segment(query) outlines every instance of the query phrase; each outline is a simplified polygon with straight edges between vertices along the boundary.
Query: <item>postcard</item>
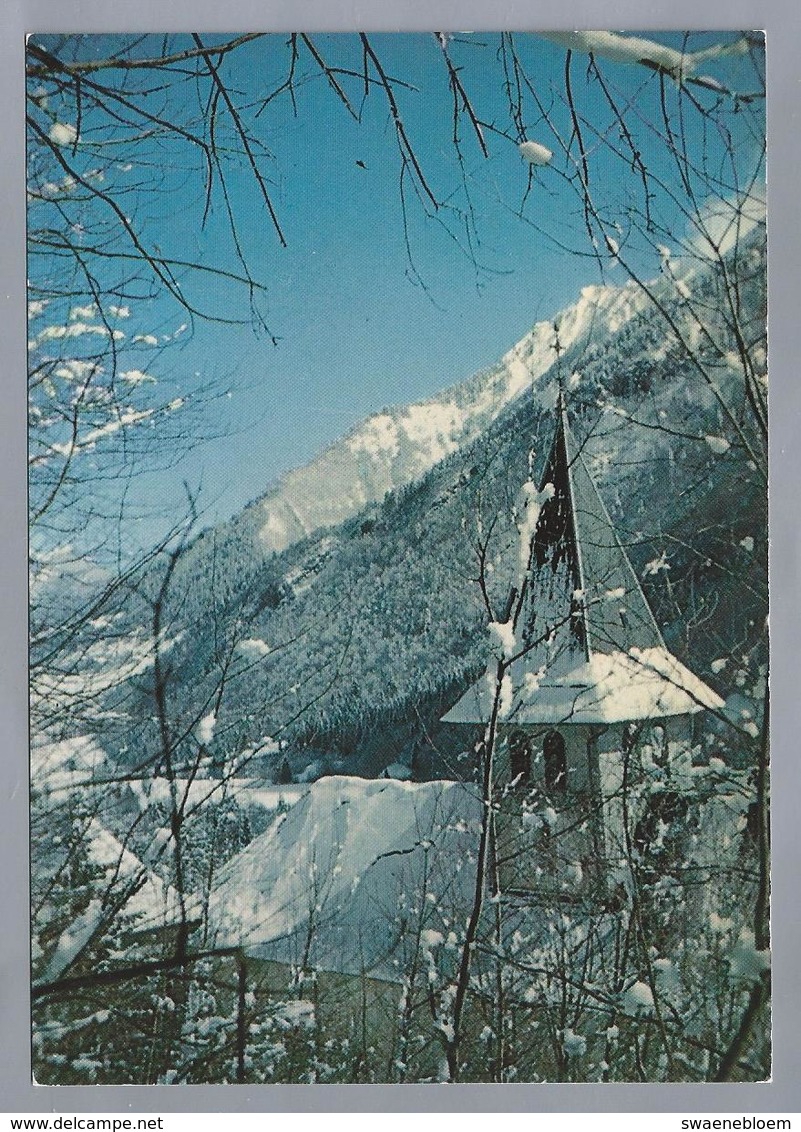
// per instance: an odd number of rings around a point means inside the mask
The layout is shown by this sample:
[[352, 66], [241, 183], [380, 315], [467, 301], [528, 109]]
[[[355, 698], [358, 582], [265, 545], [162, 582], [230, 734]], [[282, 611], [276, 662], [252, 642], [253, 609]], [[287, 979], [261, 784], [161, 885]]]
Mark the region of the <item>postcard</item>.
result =
[[761, 32], [625, 32], [31, 34], [27, 47], [32, 1049], [37, 1084], [174, 1084], [763, 1081], [771, 1077], [768, 678], [765, 63]]

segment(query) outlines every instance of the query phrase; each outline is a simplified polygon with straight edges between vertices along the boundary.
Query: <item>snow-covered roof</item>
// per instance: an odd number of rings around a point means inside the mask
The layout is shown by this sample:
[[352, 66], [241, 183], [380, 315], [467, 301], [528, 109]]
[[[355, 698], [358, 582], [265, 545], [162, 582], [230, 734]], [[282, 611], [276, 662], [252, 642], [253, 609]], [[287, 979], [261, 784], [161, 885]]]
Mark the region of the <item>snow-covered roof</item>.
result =
[[395, 761], [384, 768], [384, 776], [387, 778], [404, 781], [412, 779], [412, 772], [411, 767], [398, 761]]
[[[555, 435], [540, 486], [541, 501], [524, 575], [525, 599], [516, 625], [500, 626], [515, 637], [506, 654], [527, 650], [511, 667], [510, 676], [514, 698], [506, 715], [519, 723], [616, 722], [688, 713], [722, 705], [718, 696], [668, 652], [637, 577], [569, 427], [564, 395], [559, 393]], [[448, 723], [480, 723], [489, 719], [492, 692], [483, 676], [442, 719]]]
[[105, 770], [106, 755], [94, 738], [88, 735], [81, 735], [55, 741], [46, 735], [33, 737], [30, 753], [30, 775], [32, 787], [36, 790], [46, 790], [52, 793], [61, 790], [69, 790], [77, 786], [84, 787]]
[[[661, 718], [723, 707], [723, 701], [663, 647], [628, 652], [597, 653], [567, 672], [546, 672], [539, 679], [531, 677], [524, 659], [514, 663], [510, 672], [513, 696], [511, 709], [504, 722], [520, 724], [610, 723]], [[486, 720], [490, 714], [494, 689], [484, 677], [473, 686], [444, 718], [446, 722], [469, 723]]]
[[445, 781], [418, 783], [333, 776], [317, 780], [287, 813], [223, 867], [210, 900], [210, 921], [217, 945], [242, 946], [249, 953], [287, 963], [353, 974], [364, 972], [390, 980], [403, 969], [405, 952], [414, 936], [413, 926], [447, 937], [451, 914], [468, 906], [475, 881], [475, 850], [482, 811], [477, 787]]
[[[122, 902], [121, 914], [128, 919], [131, 929], [138, 932], [178, 925], [181, 917], [179, 896], [177, 890], [159, 876], [96, 819], [91, 820], [87, 834], [87, 844], [90, 861], [104, 870], [109, 883], [108, 902], [118, 905]], [[196, 897], [186, 896], [185, 905], [190, 918], [198, 912]]]
[[[42, 977], [43, 982], [55, 980], [63, 974], [98, 933], [119, 916], [125, 917], [129, 930], [137, 933], [157, 930], [177, 925], [181, 918], [180, 901], [177, 891], [149, 868], [94, 817], [88, 823], [85, 834], [85, 842], [90, 863], [104, 872], [103, 879], [97, 882], [96, 894], [87, 907], [61, 934], [47, 960]], [[198, 913], [197, 899], [190, 897], [184, 902], [189, 919]]]

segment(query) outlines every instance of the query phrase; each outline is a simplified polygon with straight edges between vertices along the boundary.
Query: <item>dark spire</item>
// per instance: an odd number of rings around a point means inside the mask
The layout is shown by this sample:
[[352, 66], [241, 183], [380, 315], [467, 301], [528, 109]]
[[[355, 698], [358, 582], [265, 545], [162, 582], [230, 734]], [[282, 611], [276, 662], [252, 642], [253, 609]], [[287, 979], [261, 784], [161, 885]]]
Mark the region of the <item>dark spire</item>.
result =
[[558, 634], [560, 625], [569, 631], [564, 645], [571, 653], [580, 650], [588, 660], [593, 653], [627, 652], [631, 648], [664, 647], [664, 642], [627, 555], [569, 427], [566, 392], [560, 388], [556, 406], [556, 430], [539, 488], [552, 484], [553, 496], [543, 504], [534, 533], [527, 583], [529, 594], [525, 631], [530, 641], [539, 638], [550, 620]]

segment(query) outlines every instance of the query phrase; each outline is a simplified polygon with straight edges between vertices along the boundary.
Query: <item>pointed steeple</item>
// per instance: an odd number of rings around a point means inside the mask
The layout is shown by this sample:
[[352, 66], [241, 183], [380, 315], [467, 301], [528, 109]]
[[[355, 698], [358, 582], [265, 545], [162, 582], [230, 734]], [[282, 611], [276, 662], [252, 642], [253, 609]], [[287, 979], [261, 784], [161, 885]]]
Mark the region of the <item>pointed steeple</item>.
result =
[[595, 653], [627, 652], [632, 648], [664, 648], [664, 642], [629, 559], [569, 427], [565, 394], [561, 389], [557, 399], [555, 435], [539, 488], [552, 484], [553, 494], [542, 506], [534, 535], [527, 579], [528, 597], [523, 640], [528, 646], [544, 633], [550, 615], [556, 633], [563, 624], [571, 635], [565, 646], [574, 652], [580, 649], [588, 662]]
[[[517, 650], [522, 654], [509, 668], [515, 700], [509, 718], [518, 723], [595, 722], [626, 721], [694, 712], [704, 707], [720, 706], [720, 699], [668, 652], [633, 568], [568, 424], [565, 390], [559, 389], [554, 437], [540, 484], [540, 496], [547, 495], [537, 517], [524, 580], [522, 611], [514, 627]], [[482, 677], [443, 718], [445, 722], [482, 722], [488, 718], [491, 688]]]

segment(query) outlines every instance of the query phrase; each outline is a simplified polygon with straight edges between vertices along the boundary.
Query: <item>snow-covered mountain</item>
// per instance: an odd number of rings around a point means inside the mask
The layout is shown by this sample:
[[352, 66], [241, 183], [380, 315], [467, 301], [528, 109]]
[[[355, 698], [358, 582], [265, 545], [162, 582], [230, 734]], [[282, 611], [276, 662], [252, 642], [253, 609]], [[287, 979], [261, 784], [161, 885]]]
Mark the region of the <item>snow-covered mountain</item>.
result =
[[514, 401], [541, 379], [554, 365], [556, 341], [564, 352], [593, 337], [605, 338], [618, 332], [648, 301], [633, 285], [621, 286], [585, 286], [578, 301], [552, 319], [539, 322], [493, 366], [423, 402], [387, 409], [370, 417], [307, 464], [284, 475], [264, 496], [246, 508], [246, 522], [255, 524], [266, 551], [282, 551], [321, 528], [341, 523], [372, 503], [380, 502], [387, 494], [418, 479], [437, 463], [477, 438]]
[[[739, 360], [724, 321], [715, 272], [699, 270], [680, 281], [666, 274], [656, 286], [678, 336], [636, 287], [591, 286], [554, 321], [539, 323], [491, 369], [421, 405], [401, 407], [371, 418], [314, 461], [292, 473], [232, 520], [203, 532], [176, 562], [162, 623], [169, 626], [169, 710], [192, 758], [198, 721], [215, 714], [212, 750], [247, 759], [262, 752], [276, 771], [288, 756], [292, 774], [312, 777], [324, 769], [375, 775], [424, 736], [487, 663], [486, 612], [478, 583], [477, 544], [492, 531], [485, 562], [488, 593], [499, 610], [510, 585], [510, 550], [517, 538], [513, 509], [521, 484], [532, 468], [536, 479], [551, 440], [557, 376], [566, 384], [572, 428], [672, 651], [714, 687], [724, 667], [729, 691], [736, 665], [757, 664], [765, 606], [766, 515], [764, 481], [753, 455], [762, 441], [748, 425]], [[127, 763], [159, 762], [149, 668], [103, 696], [104, 748]], [[756, 238], [741, 255], [743, 331], [755, 342], [764, 332], [764, 247]], [[146, 633], [153, 611], [143, 605], [140, 630]], [[703, 335], [692, 310], [704, 312]], [[699, 357], [710, 380], [698, 375]]]

